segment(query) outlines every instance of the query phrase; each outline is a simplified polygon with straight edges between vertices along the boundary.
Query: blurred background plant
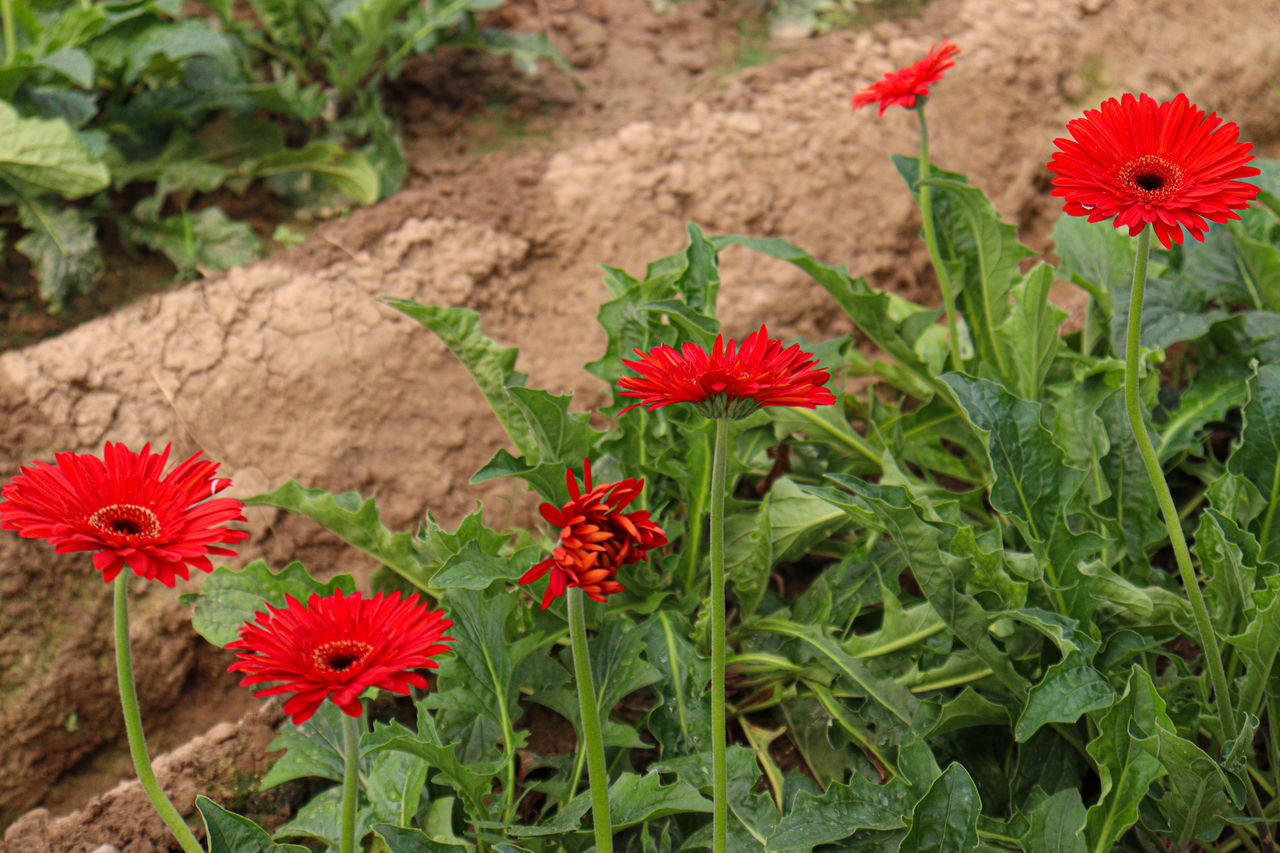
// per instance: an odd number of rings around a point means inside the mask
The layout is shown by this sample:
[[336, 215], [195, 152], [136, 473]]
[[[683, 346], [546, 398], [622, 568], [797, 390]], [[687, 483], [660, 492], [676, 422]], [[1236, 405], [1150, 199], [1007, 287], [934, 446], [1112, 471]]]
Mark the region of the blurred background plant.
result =
[[180, 277], [242, 264], [260, 253], [260, 239], [248, 222], [228, 216], [221, 202], [261, 189], [292, 209], [335, 210], [350, 204], [370, 204], [398, 190], [408, 172], [393, 117], [384, 105], [380, 86], [400, 73], [405, 60], [446, 45], [508, 55], [516, 67], [531, 74], [543, 59], [568, 68], [542, 33], [516, 33], [480, 27], [479, 14], [502, 6], [503, 0], [212, 0], [201, 4], [169, 0], [76, 1], [0, 0], [3, 43], [0, 85], [0, 219], [7, 245], [26, 258], [49, 310], [57, 313], [71, 295], [87, 293], [104, 274], [102, 239], [110, 230], [126, 252], [149, 248], [164, 255]]

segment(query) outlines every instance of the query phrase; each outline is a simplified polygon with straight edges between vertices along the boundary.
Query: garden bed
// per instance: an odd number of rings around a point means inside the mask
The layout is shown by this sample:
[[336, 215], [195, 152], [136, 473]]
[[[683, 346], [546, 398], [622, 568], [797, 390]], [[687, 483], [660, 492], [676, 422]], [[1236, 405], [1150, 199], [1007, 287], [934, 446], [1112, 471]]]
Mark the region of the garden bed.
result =
[[[487, 335], [521, 348], [520, 368], [552, 391], [576, 391], [579, 405], [602, 400], [602, 387], [579, 370], [605, 346], [592, 318], [603, 297], [599, 263], [632, 270], [685, 244], [685, 222], [696, 221], [707, 231], [782, 236], [887, 288], [918, 297], [932, 290], [914, 208], [885, 155], [913, 150], [915, 126], [904, 116], [849, 115], [850, 92], [946, 36], [965, 50], [947, 85], [965, 94], [931, 104], [938, 164], [965, 172], [1023, 226], [1023, 240], [1041, 249], [1060, 208], [1047, 195], [1047, 143], [1080, 108], [1118, 90], [1146, 91], [1161, 99], [1181, 90], [1237, 122], [1263, 156], [1276, 156], [1280, 130], [1272, 84], [1280, 64], [1280, 40], [1260, 26], [1257, 3], [1132, 3], [936, 0], [918, 21], [879, 24], [870, 32], [833, 34], [803, 45], [763, 67], [724, 74], [712, 9], [694, 2], [660, 18], [622, 2], [551, 10], [556, 35], [583, 66], [581, 95], [547, 82], [568, 105], [561, 117], [532, 127], [547, 136], [496, 153], [427, 160], [423, 140], [410, 187], [380, 205], [318, 228], [307, 244], [223, 276], [148, 300], [34, 347], [0, 355], [0, 479], [23, 463], [64, 449], [97, 450], [105, 438], [136, 444], [165, 435], [223, 461], [241, 496], [268, 490], [291, 478], [335, 491], [376, 491], [388, 526], [406, 528], [429, 511], [450, 526], [483, 498], [490, 513], [502, 513], [511, 490], [469, 486], [467, 480], [505, 440], [467, 374], [440, 342], [371, 298], [386, 295], [482, 310]], [[82, 805], [51, 793], [120, 739], [105, 626], [109, 596], [79, 561], [8, 537], [0, 539], [0, 619], [7, 670], [0, 674], [0, 739], [13, 746], [0, 759], [0, 815], [10, 818], [53, 797], [62, 810]], [[731, 333], [769, 322], [774, 333], [815, 337], [848, 330], [822, 290], [787, 267], [726, 252], [721, 315]], [[147, 720], [181, 704], [200, 668], [199, 644], [173, 594], [152, 588], [136, 616], [135, 643]], [[251, 549], [278, 565], [299, 558], [320, 575], [372, 566], [304, 521], [259, 509], [250, 511]], [[46, 824], [62, 838], [111, 843], [130, 853], [163, 849], [122, 829], [100, 799], [68, 822]], [[234, 720], [255, 703], [228, 682], [225, 698], [201, 697]], [[173, 744], [160, 721], [149, 732], [155, 743]], [[187, 721], [192, 736], [214, 720]]]

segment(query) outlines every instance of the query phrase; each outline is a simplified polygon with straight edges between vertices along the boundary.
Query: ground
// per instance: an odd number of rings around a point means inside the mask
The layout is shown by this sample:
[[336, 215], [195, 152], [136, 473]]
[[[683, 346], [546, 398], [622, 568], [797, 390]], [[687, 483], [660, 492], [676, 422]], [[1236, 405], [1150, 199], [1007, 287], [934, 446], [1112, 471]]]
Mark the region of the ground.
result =
[[[245, 497], [292, 479], [334, 490], [376, 491], [388, 524], [405, 528], [428, 512], [450, 525], [481, 500], [499, 514], [511, 491], [471, 486], [467, 479], [503, 442], [499, 427], [464, 371], [434, 337], [372, 297], [396, 296], [481, 310], [487, 334], [521, 349], [519, 367], [535, 386], [576, 393], [576, 407], [600, 402], [604, 389], [582, 368], [605, 344], [592, 318], [603, 296], [601, 263], [640, 273], [646, 262], [682, 249], [689, 221], [709, 232], [779, 236], [912, 298], [936, 301], [914, 209], [887, 156], [916, 150], [916, 123], [905, 111], [850, 113], [849, 94], [948, 36], [964, 50], [928, 105], [935, 161], [983, 186], [1030, 245], [1042, 251], [1060, 206], [1048, 194], [1046, 163], [1065, 122], [1112, 93], [1141, 90], [1163, 99], [1179, 91], [1236, 122], [1264, 156], [1280, 156], [1280, 3], [1275, 0], [934, 0], [914, 18], [797, 42], [762, 44], [738, 37], [739, 15], [704, 0], [680, 3], [661, 16], [635, 0], [547, 0], [542, 13], [517, 7], [513, 25], [543, 26], [578, 69], [577, 84], [557, 72], [513, 85], [489, 63], [445, 57], [408, 68], [398, 87], [414, 178], [388, 201], [315, 228], [307, 243], [226, 275], [150, 298], [38, 345], [0, 355], [0, 480], [58, 450], [98, 451], [103, 440], [174, 442], [178, 453], [206, 449]], [[41, 853], [113, 844], [127, 853], [150, 853], [163, 834], [135, 786], [111, 787], [129, 775], [111, 676], [108, 592], [80, 557], [53, 558], [45, 545], [4, 537], [0, 550], [0, 741], [0, 826], [41, 805], [8, 829], [7, 850]], [[149, 738], [185, 786], [247, 772], [278, 714], [218, 673], [227, 660], [196, 637], [174, 592], [142, 583], [135, 588], [134, 639]], [[764, 322], [779, 336], [819, 337], [850, 330], [824, 292], [788, 267], [734, 250], [723, 255], [722, 315], [728, 332], [740, 334]], [[318, 574], [370, 567], [308, 523], [252, 509], [244, 556], [302, 560]]]

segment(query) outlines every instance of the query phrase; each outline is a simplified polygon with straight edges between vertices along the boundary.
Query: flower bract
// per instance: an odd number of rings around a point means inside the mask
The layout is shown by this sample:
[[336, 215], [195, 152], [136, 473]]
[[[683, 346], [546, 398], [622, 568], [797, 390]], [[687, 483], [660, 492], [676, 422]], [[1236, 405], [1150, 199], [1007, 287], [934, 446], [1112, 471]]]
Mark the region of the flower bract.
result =
[[149, 444], [136, 453], [119, 443], [107, 443], [102, 457], [68, 452], [57, 454], [55, 464], [34, 462], [0, 490], [0, 529], [15, 530], [20, 537], [48, 539], [58, 553], [93, 551], [93, 564], [110, 583], [127, 564], [137, 575], [173, 587], [177, 578], [189, 578], [188, 567], [208, 572], [213, 568], [208, 555], [235, 556], [228, 547], [246, 539], [249, 533], [224, 527], [225, 522], [244, 520], [240, 500], [211, 497], [229, 486], [231, 481], [214, 477], [219, 463], [200, 459], [200, 452], [163, 474], [171, 448], [153, 454]]
[[1052, 195], [1065, 198], [1065, 213], [1098, 221], [1114, 217], [1114, 227], [1128, 226], [1130, 235], [1137, 236], [1149, 223], [1165, 249], [1183, 241], [1183, 227], [1202, 242], [1208, 227], [1206, 220], [1220, 223], [1240, 216], [1234, 211], [1244, 209], [1257, 194], [1259, 188], [1240, 179], [1260, 174], [1258, 169], [1249, 165], [1253, 158], [1251, 144], [1238, 141], [1239, 127], [1198, 109], [1181, 93], [1171, 101], [1157, 103], [1151, 96], [1126, 94], [1120, 99], [1111, 98], [1066, 125], [1071, 138], [1054, 140], [1059, 150], [1047, 165], [1054, 174]]
[[709, 354], [701, 347], [687, 341], [679, 351], [665, 344], [645, 352], [636, 351], [639, 361], [624, 361], [624, 365], [642, 375], [635, 377], [623, 376], [619, 382], [620, 394], [641, 400], [622, 412], [644, 405], [651, 410], [682, 402], [692, 403], [704, 416], [741, 418], [766, 405], [810, 408], [835, 403], [834, 395], [824, 386], [830, 377], [826, 370], [815, 368], [817, 360], [797, 345], [784, 348], [780, 341], [768, 338], [766, 326], [757, 331], [747, 336], [739, 345], [718, 335]]
[[519, 579], [520, 584], [530, 584], [545, 575], [550, 575], [541, 605], [544, 610], [570, 586], [580, 587], [589, 598], [599, 602], [625, 588], [616, 578], [620, 566], [647, 559], [647, 551], [667, 544], [665, 532], [651, 519], [647, 510], [623, 511], [643, 490], [644, 480], [632, 478], [593, 486], [589, 459], [585, 460], [582, 490], [572, 471], [565, 472], [570, 500], [561, 507], [545, 502], [539, 507], [543, 517], [560, 531], [560, 543], [549, 558], [534, 566]]
[[953, 58], [961, 49], [949, 40], [945, 40], [940, 44], [931, 47], [926, 57], [904, 68], [888, 73], [880, 80], [855, 93], [852, 98], [852, 109], [856, 109], [879, 101], [878, 115], [882, 115], [887, 107], [896, 105], [906, 108], [916, 107], [917, 98], [927, 98], [931, 85], [941, 80], [944, 72], [955, 65]]
[[240, 628], [239, 638], [226, 647], [237, 651], [237, 659], [227, 670], [243, 673], [242, 685], [275, 684], [254, 692], [257, 697], [291, 694], [283, 709], [297, 725], [312, 717], [326, 697], [350, 717], [362, 716], [361, 694], [371, 686], [403, 695], [412, 687], [427, 687], [426, 678], [413, 670], [437, 668], [436, 656], [449, 650], [445, 633], [454, 622], [419, 603], [417, 593], [402, 600], [398, 592], [366, 599], [359, 593], [345, 595], [340, 589], [329, 595], [312, 594], [305, 605], [288, 595], [284, 609], [270, 606]]

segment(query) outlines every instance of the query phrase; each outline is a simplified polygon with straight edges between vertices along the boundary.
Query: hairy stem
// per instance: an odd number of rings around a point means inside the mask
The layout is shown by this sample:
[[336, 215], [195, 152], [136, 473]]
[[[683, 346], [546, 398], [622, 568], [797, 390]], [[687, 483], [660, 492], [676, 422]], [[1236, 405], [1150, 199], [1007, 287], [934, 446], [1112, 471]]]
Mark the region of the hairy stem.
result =
[[162, 790], [152, 768], [145, 741], [133, 672], [130, 642], [127, 592], [128, 570], [124, 568], [114, 581], [114, 634], [118, 682], [129, 750], [140, 782], [147, 796], [182, 848], [185, 853], [203, 853], [201, 846], [173, 804]]
[[961, 370], [963, 366], [959, 345], [959, 337], [953, 291], [950, 279], [940, 254], [932, 215], [931, 189], [927, 182], [929, 178], [929, 142], [927, 125], [922, 105], [915, 110], [920, 125], [921, 151], [919, 166], [919, 194], [923, 223], [923, 230], [931, 261], [936, 273], [943, 298], [948, 331], [948, 340], [952, 369]]
[[340, 848], [341, 853], [355, 853], [355, 821], [358, 799], [359, 744], [360, 738], [358, 719], [343, 713], [344, 754], [344, 772], [342, 790]]
[[726, 651], [725, 574], [724, 555], [724, 512], [727, 470], [728, 418], [716, 418], [714, 451], [710, 493], [710, 545], [711, 567], [710, 603], [711, 611], [711, 711], [713, 766], [713, 853], [725, 853], [727, 842], [727, 750], [725, 665]]
[[[1182, 582], [1193, 613], [1200, 644], [1210, 677], [1225, 746], [1229, 747], [1237, 738], [1239, 731], [1231, 700], [1219, 644], [1182, 529], [1180, 518], [1144, 420], [1139, 397], [1139, 341], [1152, 228], [1144, 228], [1139, 237], [1132, 286], [1127, 327], [1124, 392], [1126, 412], [1147, 473], [1158, 501]], [[1250, 813], [1260, 816], [1262, 812], [1255, 789], [1251, 783], [1247, 788], [1247, 803]], [[1260, 823], [1259, 828], [1262, 850], [1273, 850], [1270, 833], [1265, 823]]]
[[606, 764], [601, 725], [590, 661], [587, 641], [583, 594], [579, 587], [571, 587], [566, 592], [571, 644], [583, 730], [582, 750], [586, 753], [592, 804], [592, 812], [597, 853], [612, 853], [612, 834], [608, 796], [609, 774]]

